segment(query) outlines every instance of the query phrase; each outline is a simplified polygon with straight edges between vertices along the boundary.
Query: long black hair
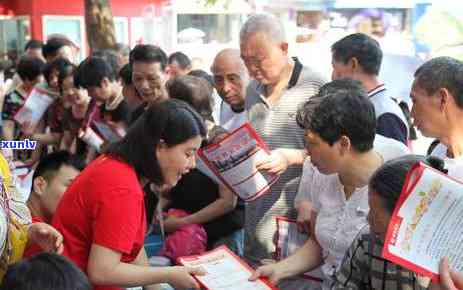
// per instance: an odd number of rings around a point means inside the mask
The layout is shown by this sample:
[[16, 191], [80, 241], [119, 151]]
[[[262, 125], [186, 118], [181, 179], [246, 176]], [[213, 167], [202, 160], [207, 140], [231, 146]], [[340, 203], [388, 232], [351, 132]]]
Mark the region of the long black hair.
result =
[[106, 151], [107, 154], [115, 157], [133, 166], [136, 172], [139, 177], [144, 177], [158, 185], [162, 185], [163, 181], [163, 175], [156, 156], [156, 148], [162, 139], [168, 146], [175, 146], [197, 136], [205, 137], [207, 132], [201, 116], [189, 105], [183, 101], [172, 99], [168, 99], [153, 103], [137, 120], [129, 129], [124, 138], [117, 142], [110, 145]]

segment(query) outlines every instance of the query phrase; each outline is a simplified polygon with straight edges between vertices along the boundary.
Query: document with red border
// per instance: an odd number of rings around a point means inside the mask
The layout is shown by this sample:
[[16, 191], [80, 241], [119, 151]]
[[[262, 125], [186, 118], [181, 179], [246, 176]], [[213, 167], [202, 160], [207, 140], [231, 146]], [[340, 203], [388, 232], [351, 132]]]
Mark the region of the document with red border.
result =
[[199, 150], [198, 155], [208, 168], [217, 178], [220, 182], [245, 201], [251, 201], [256, 199], [266, 193], [269, 189], [271, 185], [277, 181], [278, 177], [277, 175], [267, 173], [256, 169], [256, 164], [261, 161], [266, 159], [270, 154], [266, 145], [250, 124], [247, 123], [234, 131], [219, 142], [208, 146]]
[[274, 286], [272, 286], [266, 279], [259, 279], [256, 281], [248, 281], [254, 270], [225, 246], [221, 246], [201, 255], [182, 257], [178, 259], [179, 264], [191, 267], [200, 267], [205, 270], [206, 274], [202, 276], [194, 276], [203, 288], [210, 290], [234, 290], [238, 289], [243, 290], [279, 290]]
[[48, 94], [45, 90], [35, 87], [30, 93], [26, 100], [24, 104], [17, 112], [14, 117], [15, 121], [22, 125], [28, 122], [31, 127], [35, 128], [40, 121], [44, 114], [48, 108], [55, 100], [53, 97]]
[[444, 257], [448, 257], [452, 268], [457, 271], [463, 271], [463, 226], [462, 222], [463, 212], [463, 184], [456, 180], [420, 162], [409, 171], [399, 199], [390, 221], [383, 249], [383, 256], [389, 260], [422, 275], [430, 277], [435, 281], [439, 280], [438, 268], [440, 260]]

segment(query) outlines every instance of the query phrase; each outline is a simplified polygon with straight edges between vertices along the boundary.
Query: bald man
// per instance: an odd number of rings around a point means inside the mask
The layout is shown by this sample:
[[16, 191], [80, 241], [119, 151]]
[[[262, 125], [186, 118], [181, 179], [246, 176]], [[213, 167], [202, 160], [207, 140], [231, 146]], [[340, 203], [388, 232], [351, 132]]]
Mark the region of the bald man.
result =
[[240, 51], [237, 49], [224, 49], [217, 54], [211, 67], [211, 71], [213, 75], [215, 89], [221, 98], [220, 110], [218, 123], [227, 130], [231, 131], [239, 127], [246, 122], [245, 103], [246, 88], [248, 87], [249, 81], [247, 70], [240, 56]]

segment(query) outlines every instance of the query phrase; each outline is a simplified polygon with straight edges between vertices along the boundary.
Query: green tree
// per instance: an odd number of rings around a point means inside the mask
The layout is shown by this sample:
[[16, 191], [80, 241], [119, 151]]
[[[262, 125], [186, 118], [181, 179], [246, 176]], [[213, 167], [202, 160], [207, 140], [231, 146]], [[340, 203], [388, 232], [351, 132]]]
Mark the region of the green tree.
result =
[[109, 0], [85, 0], [85, 17], [87, 40], [91, 52], [100, 49], [110, 49], [115, 48], [116, 44], [115, 29], [111, 7]]

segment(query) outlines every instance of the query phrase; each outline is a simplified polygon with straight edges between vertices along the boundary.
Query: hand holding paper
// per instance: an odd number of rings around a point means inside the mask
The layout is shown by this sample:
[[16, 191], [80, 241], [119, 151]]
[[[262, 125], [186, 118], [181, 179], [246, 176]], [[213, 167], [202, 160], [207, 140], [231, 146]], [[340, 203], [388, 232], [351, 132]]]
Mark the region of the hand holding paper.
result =
[[449, 265], [448, 258], [443, 258], [440, 264], [439, 272], [440, 274], [440, 286], [439, 284], [440, 289], [445, 290], [459, 290], [463, 289], [463, 274], [459, 273], [456, 272], [450, 269]]
[[289, 161], [287, 157], [282, 149], [275, 149], [277, 150], [273, 150], [268, 158], [265, 159], [260, 161], [256, 164], [256, 168], [259, 170], [263, 170], [268, 171], [268, 173], [280, 175], [285, 172], [289, 165]]
[[35, 128], [48, 108], [54, 101], [55, 99], [39, 88], [34, 88], [29, 95], [26, 100], [24, 104], [18, 111], [13, 118], [21, 125], [28, 121], [30, 126]]
[[87, 144], [94, 148], [98, 151], [100, 151], [103, 144], [104, 144], [104, 140], [89, 126], [88, 126], [84, 129], [80, 128], [78, 135], [78, 137], [84, 141]]
[[[384, 244], [383, 255], [386, 259], [409, 269], [419, 274], [432, 278], [434, 282], [438, 280], [439, 272], [439, 263], [443, 257], [448, 257], [452, 268], [461, 272], [463, 268], [463, 229], [461, 225], [461, 219], [463, 212], [463, 184], [440, 172], [419, 162], [409, 172], [400, 197], [390, 221]], [[440, 269], [446, 273], [446, 267]]]
[[26, 121], [22, 124], [21, 125], [21, 131], [24, 136], [25, 137], [29, 137], [33, 136], [33, 135], [35, 131], [35, 126], [32, 126], [31, 122], [30, 121]]
[[[276, 259], [280, 261], [284, 260], [293, 255], [303, 246], [309, 238], [308, 233], [303, 233], [299, 231], [297, 222], [295, 220], [289, 219], [285, 217], [276, 217], [277, 227], [277, 231], [276, 254]], [[303, 274], [302, 277], [313, 281], [321, 282], [323, 275], [321, 272], [320, 267], [314, 270]], [[286, 260], [287, 265], [288, 265], [288, 261]]]
[[92, 123], [96, 129], [98, 133], [105, 141], [114, 142], [118, 141], [119, 140], [124, 136], [126, 132], [123, 128], [119, 127], [115, 123], [108, 121], [103, 122], [97, 121], [93, 121]]
[[249, 279], [249, 281], [255, 281], [260, 278], [268, 278], [270, 282], [270, 283], [275, 285], [279, 283], [284, 277], [279, 268], [279, 264], [274, 263], [273, 264], [265, 265], [258, 268], [256, 270]]
[[227, 187], [234, 193], [244, 200], [249, 201], [256, 199], [267, 192], [272, 184], [276, 182], [279, 177], [275, 174], [271, 174], [265, 171], [259, 171], [256, 165], [263, 160], [269, 160], [269, 153], [266, 145], [251, 126], [246, 124], [237, 129], [222, 140], [199, 150], [198, 154], [205, 166], [202, 166], [198, 161], [198, 168], [207, 166], [208, 171], [201, 171], [208, 175], [214, 174], [219, 183]]
[[194, 274], [197, 279], [205, 289], [212, 290], [234, 290], [238, 289], [243, 290], [278, 290], [267, 281], [261, 278], [255, 278], [254, 281], [248, 281], [254, 271], [250, 267], [235, 255], [225, 246], [221, 246], [209, 252], [199, 255], [179, 258], [179, 263], [191, 267], [201, 267], [206, 272], [199, 276]]
[[202, 276], [206, 273], [201, 269], [197, 267], [196, 268], [190, 267], [178, 266], [174, 266], [176, 267], [171, 267], [170, 272], [168, 276], [168, 283], [176, 289], [200, 289], [200, 287], [192, 275]]

